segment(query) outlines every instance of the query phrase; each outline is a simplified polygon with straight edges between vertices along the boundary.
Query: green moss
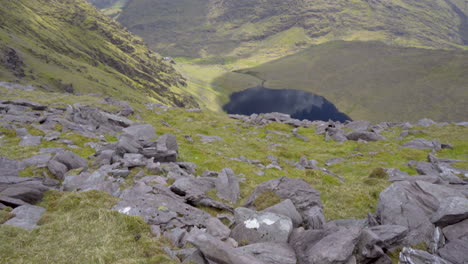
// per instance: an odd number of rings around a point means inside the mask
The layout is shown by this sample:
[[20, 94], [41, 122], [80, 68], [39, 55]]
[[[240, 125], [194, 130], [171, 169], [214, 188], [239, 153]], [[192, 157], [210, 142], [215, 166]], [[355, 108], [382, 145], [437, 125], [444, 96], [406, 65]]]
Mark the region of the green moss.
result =
[[6, 210], [0, 210], [0, 225], [4, 223], [15, 216], [15, 215], [11, 213]]
[[281, 202], [280, 198], [277, 194], [272, 191], [266, 191], [257, 196], [257, 197], [254, 202], [254, 205], [257, 211], [260, 211], [272, 206]]
[[380, 179], [388, 179], [388, 173], [382, 168], [377, 168], [373, 170], [369, 176], [369, 178]]

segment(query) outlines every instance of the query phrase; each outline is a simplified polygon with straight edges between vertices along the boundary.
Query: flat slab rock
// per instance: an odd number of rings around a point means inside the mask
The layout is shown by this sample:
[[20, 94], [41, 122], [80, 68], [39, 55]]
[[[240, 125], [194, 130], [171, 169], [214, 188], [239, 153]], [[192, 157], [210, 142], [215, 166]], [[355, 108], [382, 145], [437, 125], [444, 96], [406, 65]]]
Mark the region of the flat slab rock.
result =
[[231, 237], [240, 242], [246, 242], [250, 244], [262, 242], [268, 242], [287, 243], [293, 228], [293, 224], [290, 218], [280, 215], [268, 212], [263, 212], [251, 216], [246, 220], [237, 224], [231, 232]]
[[23, 205], [13, 209], [11, 213], [17, 215], [3, 224], [10, 225], [30, 230], [36, 228], [38, 222], [46, 210], [42, 207], [31, 205]]
[[296, 264], [297, 262], [296, 255], [294, 251], [291, 246], [285, 243], [270, 243], [258, 243], [236, 248], [235, 251], [236, 252], [243, 255], [249, 255], [254, 257], [262, 261], [266, 264]]

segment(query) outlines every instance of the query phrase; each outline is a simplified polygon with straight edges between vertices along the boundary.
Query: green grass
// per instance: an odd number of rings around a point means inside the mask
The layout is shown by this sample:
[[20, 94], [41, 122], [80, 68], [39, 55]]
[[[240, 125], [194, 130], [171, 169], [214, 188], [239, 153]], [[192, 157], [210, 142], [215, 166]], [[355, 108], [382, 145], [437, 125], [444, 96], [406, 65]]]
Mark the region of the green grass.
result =
[[41, 219], [39, 228], [29, 231], [10, 226], [0, 225], [0, 254], [2, 258], [2, 263], [120, 263], [173, 263], [160, 247], [169, 245], [166, 241], [152, 238], [149, 228], [141, 218], [124, 215], [109, 209], [118, 201], [113, 197], [102, 192], [94, 191], [75, 193], [49, 191], [39, 205], [48, 209]]

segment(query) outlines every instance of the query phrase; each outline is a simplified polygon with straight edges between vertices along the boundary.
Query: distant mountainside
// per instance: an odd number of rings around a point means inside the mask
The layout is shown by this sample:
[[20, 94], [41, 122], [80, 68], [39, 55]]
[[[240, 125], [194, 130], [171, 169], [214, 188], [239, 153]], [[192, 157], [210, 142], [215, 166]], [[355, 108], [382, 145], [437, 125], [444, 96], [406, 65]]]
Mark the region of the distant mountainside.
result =
[[413, 48], [391, 47], [379, 42], [350, 42], [338, 41], [315, 46], [298, 53], [255, 67], [227, 73], [213, 81], [213, 87], [217, 87], [226, 94], [257, 86], [279, 89], [296, 89], [308, 91], [324, 97], [336, 105], [339, 110], [355, 120], [390, 121], [417, 120], [426, 117], [441, 121], [460, 121], [468, 119], [468, 51], [419, 49]]
[[0, 8], [0, 81], [28, 83], [46, 90], [88, 93], [98, 93], [134, 101], [148, 100], [150, 99], [171, 105], [192, 106], [196, 105], [194, 99], [185, 93], [185, 79], [170, 65], [164, 62], [159, 55], [149, 50], [142, 40], [127, 31], [113, 20], [105, 16], [90, 4], [82, 0], [63, 0], [59, 1], [37, 0], [17, 0], [13, 1], [2, 1]]
[[468, 44], [468, 0], [401, 0], [397, 1], [375, 0], [338, 0], [332, 1], [320, 0], [135, 0], [89, 0], [108, 9], [113, 6], [121, 12], [117, 19], [132, 32], [144, 38], [149, 44], [151, 48], [166, 55], [176, 56], [202, 57], [211, 55], [240, 57], [249, 56], [258, 52], [271, 53], [286, 50], [294, 50], [310, 44], [318, 44], [333, 40], [379, 40], [389, 44], [402, 46], [445, 48], [450, 49], [463, 47]]

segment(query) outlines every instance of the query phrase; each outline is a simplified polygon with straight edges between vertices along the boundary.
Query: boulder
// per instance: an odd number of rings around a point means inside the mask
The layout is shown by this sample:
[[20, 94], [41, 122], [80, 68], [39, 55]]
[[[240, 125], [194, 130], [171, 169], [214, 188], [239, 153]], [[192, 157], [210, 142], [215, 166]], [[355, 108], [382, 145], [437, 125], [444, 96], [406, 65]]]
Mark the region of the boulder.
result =
[[427, 127], [437, 124], [437, 123], [430, 119], [426, 118], [419, 120], [413, 125], [424, 127]]
[[463, 220], [468, 219], [468, 199], [460, 197], [450, 197], [443, 199], [440, 203], [439, 207], [435, 213], [432, 217], [432, 222], [438, 226], [444, 227], [448, 225], [454, 224]]
[[154, 127], [148, 124], [144, 124], [140, 125], [134, 125], [127, 127], [122, 130], [122, 133], [128, 134], [132, 136], [135, 140], [148, 141], [154, 140], [156, 137], [156, 133]]
[[453, 240], [446, 244], [443, 248], [438, 251], [438, 253], [442, 258], [451, 262], [455, 264], [463, 264], [468, 263], [468, 237], [462, 237], [464, 238]]
[[47, 164], [50, 159], [51, 159], [51, 155], [49, 154], [39, 154], [41, 155], [36, 155], [22, 160], [21, 163], [21, 164], [23, 167], [34, 166], [38, 168], [42, 168], [47, 167]]
[[460, 238], [466, 236], [468, 237], [468, 219], [467, 219], [452, 225], [446, 226], [448, 227], [443, 228], [443, 233], [445, 237], [446, 237], [448, 241], [452, 241]]
[[0, 202], [5, 205], [7, 206], [14, 207], [18, 207], [24, 205], [25, 205], [29, 204], [19, 199], [17, 199], [5, 196], [0, 195]]
[[283, 215], [291, 219], [295, 228], [302, 224], [303, 220], [302, 216], [301, 216], [290, 199], [287, 199], [275, 205], [265, 209], [260, 212], [269, 212], [274, 213], [279, 215]]
[[241, 207], [239, 207], [234, 210], [234, 222], [237, 223], [241, 223], [247, 220], [256, 214], [256, 211], [247, 208]]
[[157, 139], [158, 140], [149, 146], [145, 146], [141, 153], [148, 158], [153, 158], [155, 162], [176, 162], [177, 158], [178, 149], [178, 145], [175, 136], [171, 134], [166, 134]]
[[83, 172], [77, 175], [66, 176], [63, 183], [63, 187], [65, 191], [83, 191], [96, 190], [103, 191], [115, 196], [119, 195], [119, 184], [109, 177], [107, 175], [109, 171], [105, 168], [101, 167], [100, 169], [95, 171], [91, 173], [87, 172]]
[[318, 206], [315, 206], [308, 209], [308, 210], [304, 212], [304, 218], [306, 227], [310, 229], [321, 229], [325, 223], [325, 219], [322, 208]]
[[412, 245], [431, 240], [435, 227], [431, 221], [431, 217], [439, 207], [440, 202], [444, 199], [450, 197], [465, 197], [463, 191], [447, 186], [432, 184], [427, 182], [421, 181], [410, 182], [406, 181], [395, 182], [381, 193], [376, 215], [382, 225], [398, 225], [407, 227], [409, 231], [403, 242], [404, 245]]
[[443, 147], [441, 147], [441, 143], [437, 140], [428, 140], [420, 138], [416, 138], [418, 139], [415, 139], [403, 144], [402, 147], [403, 148], [423, 149], [439, 150]]
[[294, 250], [288, 244], [284, 243], [271, 243], [268, 242], [264, 243], [258, 243], [236, 248], [234, 251], [242, 255], [246, 255], [254, 257], [262, 261], [266, 264], [297, 264], [296, 256]]
[[305, 180], [283, 177], [271, 180], [259, 184], [249, 197], [245, 203], [245, 207], [254, 207], [254, 203], [258, 196], [267, 191], [270, 191], [276, 194], [281, 200], [290, 199], [296, 208], [301, 214], [305, 218], [304, 213], [309, 209], [315, 206], [323, 207], [320, 198], [320, 193], [304, 181]]
[[64, 176], [68, 170], [67, 166], [55, 160], [50, 160], [47, 165], [47, 166], [49, 170], [56, 178], [61, 180], [62, 178], [63, 180]]
[[40, 144], [41, 142], [42, 137], [41, 136], [37, 136], [27, 135], [23, 137], [22, 138], [19, 144], [21, 146], [35, 146]]
[[38, 222], [46, 210], [42, 207], [31, 205], [22, 205], [12, 210], [12, 213], [16, 216], [4, 223], [6, 225], [11, 225], [30, 230], [36, 228]]
[[362, 131], [354, 131], [352, 132], [347, 134], [346, 137], [349, 140], [357, 141], [361, 140], [368, 141], [379, 141], [386, 140], [384, 137], [374, 132]]
[[221, 264], [263, 264], [265, 263], [251, 256], [236, 252], [233, 248], [224, 243], [220, 240], [204, 232], [197, 230], [193, 230], [189, 235], [187, 239], [188, 242], [194, 245], [197, 249], [201, 251], [203, 255], [209, 262]]
[[299, 264], [313, 264], [317, 263], [324, 264], [348, 263], [359, 240], [361, 233], [361, 227], [354, 227], [346, 228], [340, 227], [324, 230], [309, 230], [300, 232], [292, 236], [291, 243], [295, 250], [297, 255]]
[[16, 161], [17, 160], [12, 160], [3, 156], [0, 156], [0, 169], [1, 167], [0, 173], [0, 177], [17, 176], [18, 176], [19, 171], [22, 169], [21, 166], [20, 162]]
[[436, 264], [454, 264], [439, 257], [432, 255], [428, 252], [405, 247], [400, 253], [399, 264], [429, 264], [427, 263]]
[[372, 124], [368, 121], [365, 121], [360, 120], [356, 121], [352, 121], [346, 124], [345, 124], [344, 128], [349, 129], [355, 131], [367, 131], [371, 125]]
[[217, 136], [210, 136], [199, 134], [196, 135], [196, 136], [201, 138], [201, 142], [204, 143], [210, 143], [218, 141], [223, 141], [223, 139], [221, 137]]
[[126, 153], [139, 153], [142, 149], [142, 147], [140, 143], [132, 136], [128, 134], [123, 134], [119, 136], [119, 139], [116, 148], [117, 153], [122, 156]]
[[12, 198], [21, 200], [27, 203], [32, 203], [30, 204], [36, 203], [36, 202], [41, 200], [43, 196], [43, 192], [48, 189], [47, 187], [43, 186], [42, 185], [43, 189], [37, 188], [32, 187], [22, 183], [18, 183], [7, 187], [6, 189], [0, 192], [0, 196], [6, 196]]
[[327, 128], [326, 131], [326, 139], [330, 138], [335, 141], [338, 142], [343, 142], [348, 140], [346, 136], [342, 130], [341, 129], [333, 128]]
[[83, 158], [70, 151], [62, 151], [64, 152], [57, 153], [53, 159], [54, 160], [63, 164], [67, 167], [68, 170], [71, 170], [81, 168], [87, 168], [87, 163], [86, 159]]
[[185, 200], [175, 194], [166, 187], [159, 185], [155, 185], [151, 187], [141, 182], [134, 185], [134, 186], [123, 191], [120, 196], [121, 200], [116, 205], [113, 209], [125, 214], [142, 217], [149, 225], [159, 225], [163, 231], [167, 230], [171, 227], [204, 226], [211, 216], [207, 213], [199, 209], [185, 203]]
[[204, 194], [215, 187], [215, 179], [212, 178], [202, 177], [197, 178], [193, 177], [181, 177], [176, 180], [170, 187], [171, 191], [179, 195], [184, 196], [192, 194]]
[[258, 213], [250, 217], [244, 221], [236, 224], [230, 236], [240, 243], [246, 243], [250, 244], [262, 242], [266, 242], [287, 243], [293, 228], [292, 222], [290, 218], [280, 215], [268, 212], [261, 213]]
[[392, 249], [397, 248], [401, 246], [401, 242], [408, 233], [408, 228], [404, 226], [394, 225], [381, 225], [377, 226], [374, 226], [369, 228], [372, 232], [376, 234], [382, 242], [382, 247], [386, 249]]
[[226, 226], [217, 218], [212, 217], [211, 219], [210, 217], [206, 223], [206, 232], [215, 237], [219, 239], [224, 240], [228, 238], [230, 234], [231, 230]]
[[123, 157], [123, 166], [129, 168], [138, 167], [142, 167], [146, 166], [147, 162], [146, 158], [141, 154], [133, 153], [125, 153]]
[[237, 177], [232, 170], [233, 169], [226, 168], [219, 173], [215, 183], [216, 187], [217, 195], [220, 198], [235, 204], [237, 203], [240, 196], [239, 181]]

